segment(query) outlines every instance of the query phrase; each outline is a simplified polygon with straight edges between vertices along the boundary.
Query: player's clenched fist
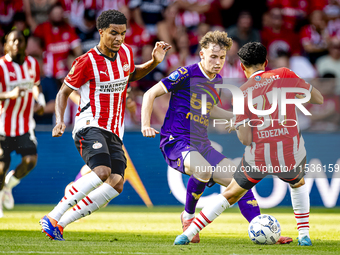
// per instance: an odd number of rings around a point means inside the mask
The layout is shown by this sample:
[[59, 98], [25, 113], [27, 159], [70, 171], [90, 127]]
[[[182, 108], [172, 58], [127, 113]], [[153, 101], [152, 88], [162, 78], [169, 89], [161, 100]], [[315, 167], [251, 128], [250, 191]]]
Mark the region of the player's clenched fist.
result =
[[151, 127], [142, 127], [142, 131], [141, 131], [144, 137], [150, 137], [154, 138], [156, 135], [156, 134], [160, 134], [158, 133], [160, 132]]
[[66, 126], [64, 123], [57, 123], [55, 127], [53, 128], [52, 132], [52, 136], [54, 137], [58, 137], [62, 136], [65, 130]]

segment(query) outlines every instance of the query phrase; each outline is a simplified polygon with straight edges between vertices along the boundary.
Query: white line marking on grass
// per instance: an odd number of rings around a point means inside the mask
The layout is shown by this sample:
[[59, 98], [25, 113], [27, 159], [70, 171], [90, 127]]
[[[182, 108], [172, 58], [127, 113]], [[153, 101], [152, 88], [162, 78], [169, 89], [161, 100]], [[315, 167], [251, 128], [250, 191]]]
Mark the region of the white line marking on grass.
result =
[[[82, 252], [51, 252], [33, 251], [0, 251], [0, 253], [5, 254], [18, 254], [16, 253], [25, 254], [85, 254]], [[153, 253], [135, 252], [95, 252], [98, 254], [159, 254], [157, 253]]]

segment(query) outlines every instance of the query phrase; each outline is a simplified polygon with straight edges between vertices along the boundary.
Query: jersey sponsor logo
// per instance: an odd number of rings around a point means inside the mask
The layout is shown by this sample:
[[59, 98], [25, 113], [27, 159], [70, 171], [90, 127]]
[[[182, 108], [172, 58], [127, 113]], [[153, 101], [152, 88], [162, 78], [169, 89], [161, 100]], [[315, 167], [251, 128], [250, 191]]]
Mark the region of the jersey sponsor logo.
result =
[[128, 72], [130, 68], [128, 64], [126, 64], [123, 66], [123, 70], [127, 72], [127, 70]]
[[104, 93], [122, 93], [125, 89], [127, 84], [127, 80], [128, 76], [126, 78], [119, 80], [110, 83], [104, 84], [98, 86], [97, 85], [99, 92]]
[[210, 126], [209, 125], [209, 118], [205, 115], [206, 116], [201, 115], [197, 115], [192, 113], [193, 112], [188, 112], [186, 116], [186, 119], [194, 120], [194, 121], [199, 123], [205, 126], [206, 127]]
[[48, 45], [47, 47], [47, 51], [51, 52], [52, 53], [56, 53], [54, 54], [68, 52], [69, 50], [69, 43], [67, 42], [56, 42], [58, 43], [53, 43]]
[[9, 72], [9, 76], [15, 78], [16, 78], [16, 74], [13, 72]]
[[169, 75], [168, 79], [172, 81], [176, 81], [179, 77], [180, 76], [178, 71], [177, 71], [173, 72], [173, 73]]
[[99, 142], [98, 141], [94, 143], [92, 147], [94, 148], [92, 149], [98, 149], [102, 148], [103, 145]]
[[34, 84], [33, 80], [29, 81], [26, 82], [24, 81], [17, 82], [19, 81], [15, 81], [7, 85], [7, 87], [10, 89], [8, 90], [12, 90], [18, 86], [21, 88], [32, 89], [34, 85]]
[[257, 81], [260, 81], [261, 80], [261, 76], [255, 76], [255, 78], [253, 78]]
[[[253, 86], [248, 88], [248, 90], [243, 91], [244, 98], [245, 97], [246, 97], [248, 93], [248, 91], [250, 88], [253, 92], [253, 90], [261, 88], [268, 85], [274, 81], [281, 79], [279, 75], [274, 75], [272, 76], [268, 77], [270, 78], [265, 78], [263, 82], [261, 83], [258, 82]], [[255, 79], [257, 82], [256, 78], [257, 77], [259, 76], [256, 76]], [[260, 79], [261, 81], [261, 76]]]

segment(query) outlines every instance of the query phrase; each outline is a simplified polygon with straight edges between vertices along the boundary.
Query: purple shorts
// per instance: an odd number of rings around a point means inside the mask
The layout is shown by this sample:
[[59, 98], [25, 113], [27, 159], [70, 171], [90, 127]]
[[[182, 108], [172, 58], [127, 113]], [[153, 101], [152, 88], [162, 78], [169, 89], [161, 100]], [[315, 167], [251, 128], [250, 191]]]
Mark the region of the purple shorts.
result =
[[179, 140], [175, 139], [171, 141], [165, 142], [163, 141], [169, 140], [162, 136], [161, 140], [161, 144], [160, 148], [165, 160], [169, 166], [179, 171], [184, 174], [185, 174], [184, 164], [184, 160], [186, 156], [188, 151], [197, 151], [208, 161], [210, 165], [215, 167], [226, 157], [222, 154], [214, 149], [211, 145], [209, 140], [197, 142], [190, 142], [184, 139]]

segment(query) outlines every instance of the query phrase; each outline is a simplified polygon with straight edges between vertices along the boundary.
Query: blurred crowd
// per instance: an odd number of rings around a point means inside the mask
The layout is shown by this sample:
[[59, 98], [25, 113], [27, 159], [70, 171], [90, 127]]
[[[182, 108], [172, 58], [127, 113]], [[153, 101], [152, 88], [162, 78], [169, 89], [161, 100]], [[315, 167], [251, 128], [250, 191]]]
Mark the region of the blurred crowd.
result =
[[[339, 131], [340, 97], [340, 0], [168, 0], [0, 0], [0, 56], [4, 55], [3, 48], [4, 35], [13, 29], [22, 30], [27, 40], [27, 54], [37, 58], [40, 63], [42, 76], [41, 85], [47, 104], [44, 115], [35, 117], [37, 124], [54, 124], [54, 99], [74, 59], [87, 51], [99, 42], [99, 35], [96, 28], [96, 19], [101, 12], [108, 9], [117, 9], [124, 13], [128, 20], [125, 42], [131, 46], [134, 52], [134, 60], [137, 65], [149, 60], [155, 41], [160, 40], [170, 43], [173, 47], [168, 53], [165, 60], [159, 66], [140, 81], [131, 83], [130, 100], [127, 105], [126, 128], [139, 128], [142, 97], [144, 92], [178, 67], [192, 64], [199, 61], [198, 50], [198, 42], [205, 33], [211, 30], [227, 31], [234, 43], [227, 55], [227, 60], [220, 74], [235, 84], [242, 84], [245, 78], [237, 56], [238, 49], [246, 43], [252, 41], [260, 41], [267, 47], [269, 64], [268, 70], [280, 67], [288, 67], [302, 78], [306, 78], [323, 93], [325, 99], [323, 105], [308, 106], [312, 116], [301, 116], [300, 120], [302, 129], [306, 130], [328, 132]], [[152, 125], [161, 125], [168, 105], [163, 96], [161, 100], [156, 100], [152, 120]], [[67, 124], [71, 124], [78, 107], [70, 101], [66, 114]], [[225, 94], [224, 108], [231, 108], [229, 95]]]

